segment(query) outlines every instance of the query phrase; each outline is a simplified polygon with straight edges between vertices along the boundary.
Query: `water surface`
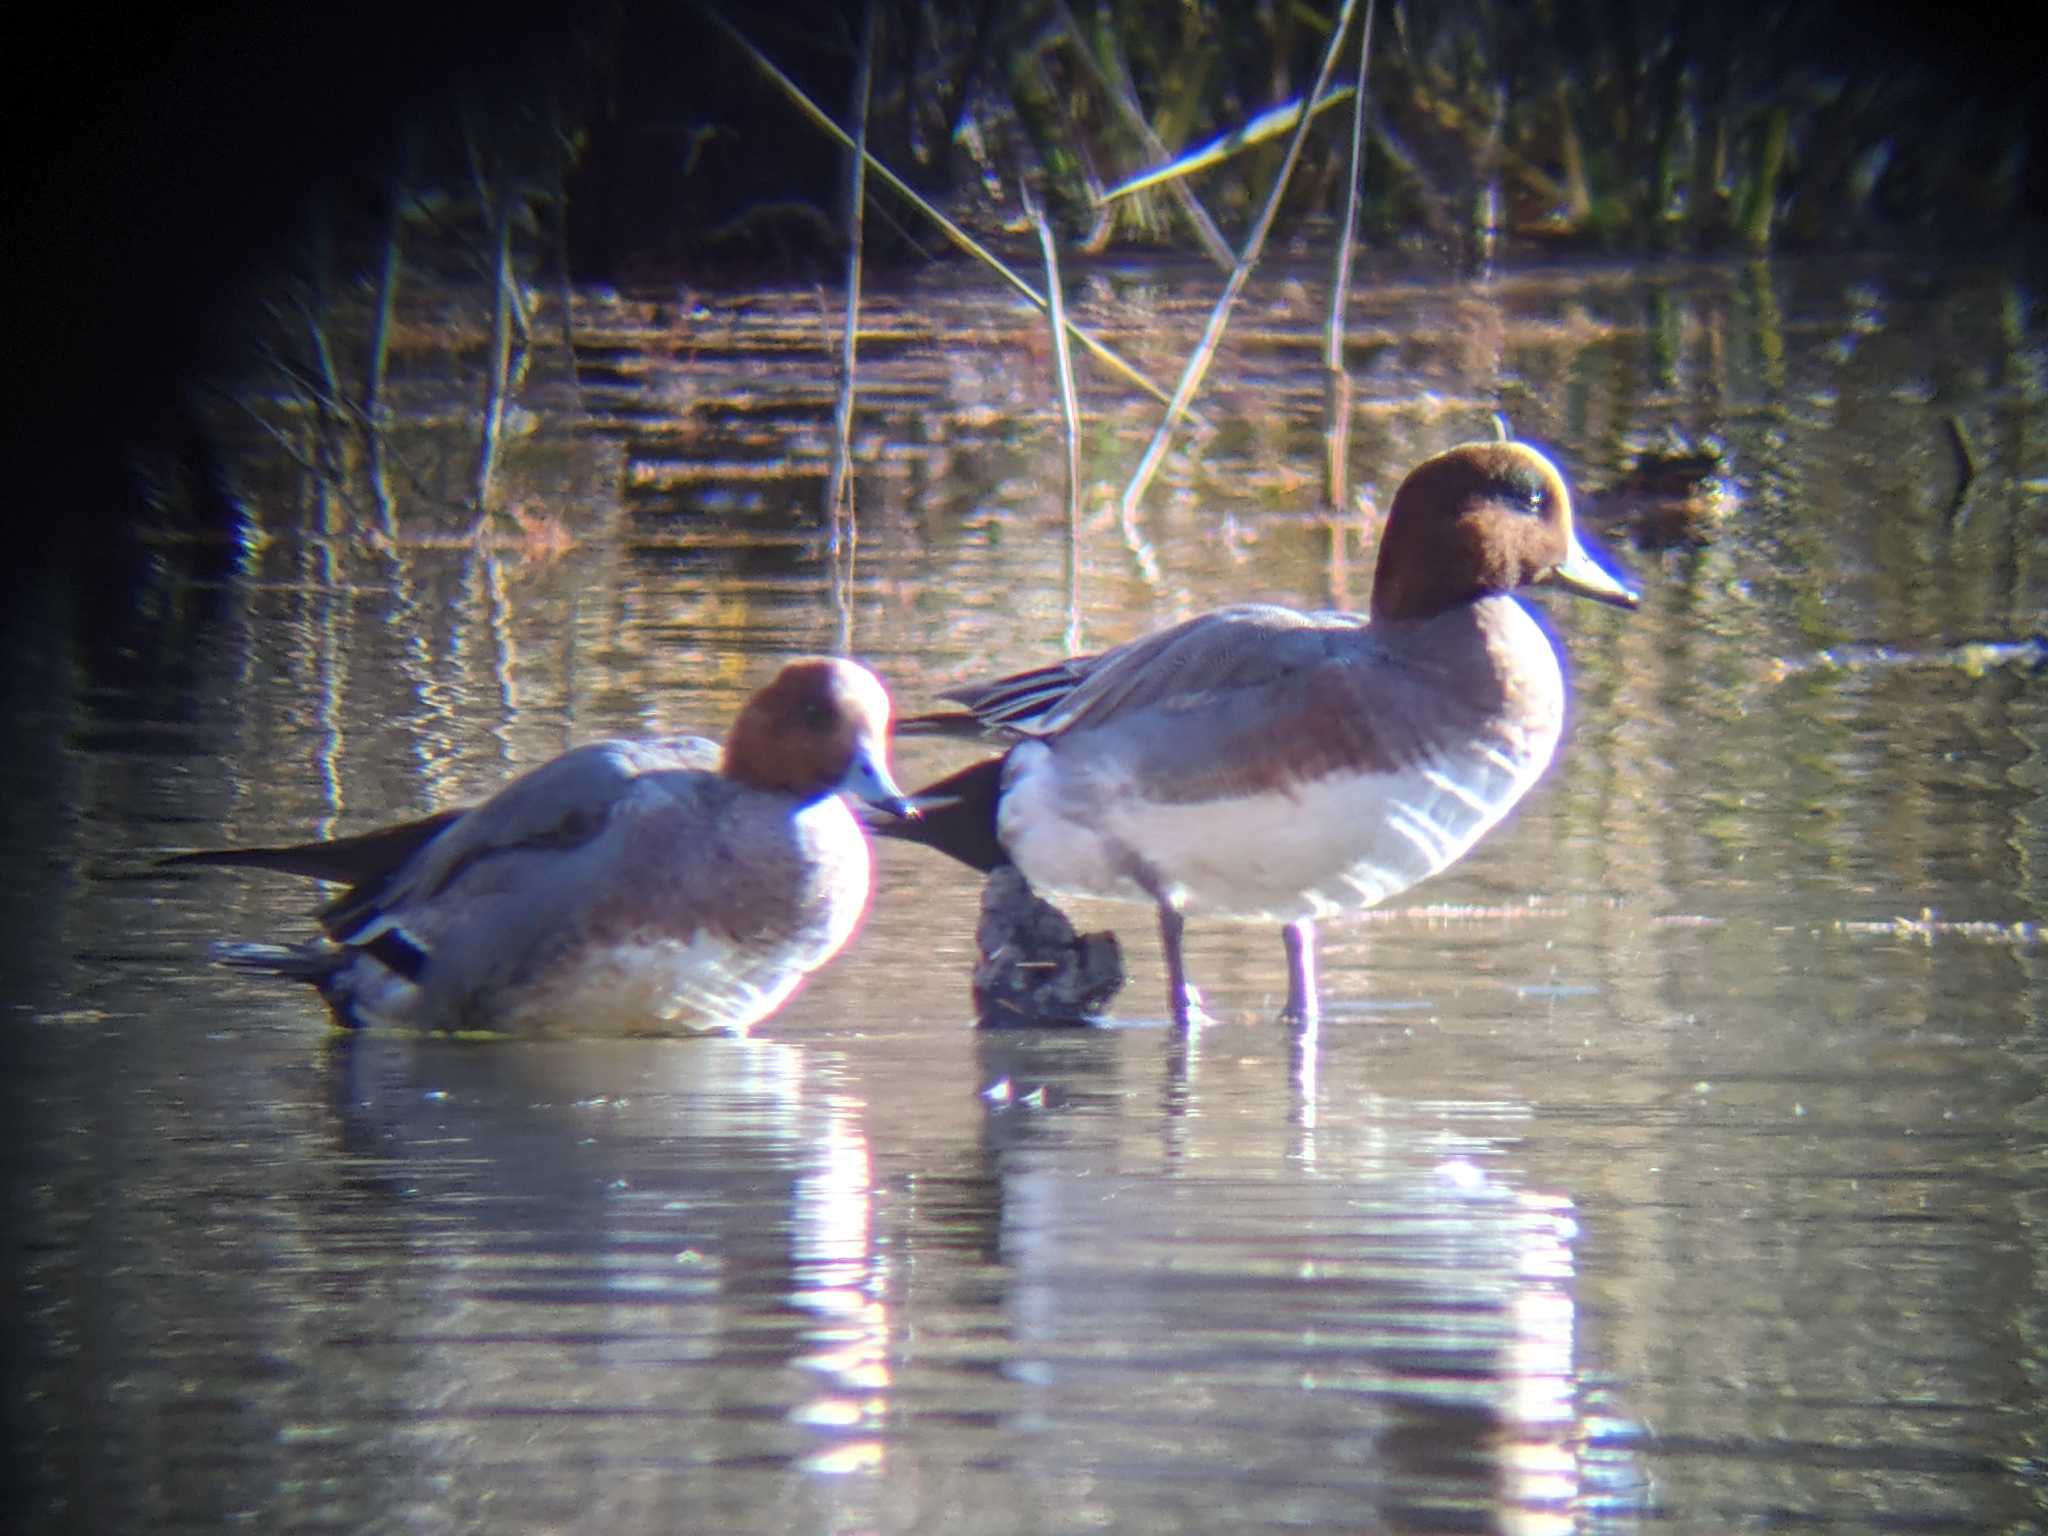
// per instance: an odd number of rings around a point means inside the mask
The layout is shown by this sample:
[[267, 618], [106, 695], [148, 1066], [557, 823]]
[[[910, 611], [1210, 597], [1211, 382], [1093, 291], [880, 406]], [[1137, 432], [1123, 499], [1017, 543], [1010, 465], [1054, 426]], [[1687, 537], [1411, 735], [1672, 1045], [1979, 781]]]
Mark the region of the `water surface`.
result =
[[[304, 933], [312, 892], [287, 880], [150, 868], [170, 848], [346, 831], [476, 797], [572, 742], [611, 732], [719, 728], [780, 657], [850, 642], [914, 706], [948, 681], [1057, 656], [1068, 616], [1053, 400], [1036, 322], [956, 280], [874, 298], [859, 428], [860, 545], [849, 607], [836, 611], [818, 529], [834, 346], [819, 296], [580, 298], [581, 376], [541, 353], [505, 463], [503, 540], [483, 552], [419, 488], [460, 493], [475, 393], [443, 333], [423, 325], [408, 356], [396, 544], [252, 438], [241, 483], [265, 534], [220, 589], [164, 579], [134, 632], [74, 646], [60, 592], [10, 640], [6, 1072], [19, 1527], [815, 1531], [1818, 1529], [1980, 1531], [2048, 1528], [2048, 1116], [2041, 943], [2048, 710], [2033, 656], [1969, 650], [2041, 627], [2044, 355], [2038, 299], [2008, 273], [1876, 262], [1529, 273], [1472, 289], [1401, 283], [1361, 296], [1354, 319], [1358, 490], [1382, 506], [1405, 466], [1507, 414], [1556, 453], [1646, 597], [1637, 615], [1544, 600], [1575, 680], [1566, 748], [1530, 800], [1470, 857], [1396, 909], [1324, 930], [1326, 1020], [1305, 1037], [1272, 1022], [1285, 977], [1277, 934], [1196, 921], [1189, 956], [1219, 1025], [1182, 1038], [1165, 1027], [1156, 940], [1142, 911], [1086, 905], [1076, 918], [1119, 928], [1133, 976], [1105, 1030], [986, 1035], [968, 1028], [975, 880], [913, 848], [882, 848], [873, 913], [853, 949], [748, 1041], [533, 1043], [339, 1038], [311, 997], [205, 966], [208, 940]], [[1172, 459], [1146, 518], [1156, 584], [1093, 496], [1074, 603], [1090, 648], [1227, 599], [1363, 605], [1370, 537], [1317, 521], [1317, 277], [1262, 282], [1204, 401], [1215, 431]], [[1631, 550], [1625, 509], [1598, 496], [1647, 448], [1712, 436], [1726, 448], [1727, 516], [1696, 550]], [[1086, 284], [1076, 314], [1169, 378], [1199, 320], [1185, 274], [1127, 272]], [[1086, 385], [1090, 471], [1120, 480], [1150, 432], [1147, 408]], [[1948, 418], [1965, 428], [1982, 473], [1960, 502]], [[917, 741], [898, 763], [918, 783], [962, 758]]]

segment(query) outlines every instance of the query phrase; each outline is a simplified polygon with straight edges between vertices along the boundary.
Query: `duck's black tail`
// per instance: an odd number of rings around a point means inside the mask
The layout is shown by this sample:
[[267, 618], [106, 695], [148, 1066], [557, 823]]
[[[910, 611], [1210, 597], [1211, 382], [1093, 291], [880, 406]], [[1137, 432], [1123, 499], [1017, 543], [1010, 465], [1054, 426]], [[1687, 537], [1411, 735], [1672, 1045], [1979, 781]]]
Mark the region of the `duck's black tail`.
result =
[[938, 850], [985, 874], [1011, 862], [997, 837], [997, 810], [1005, 757], [995, 757], [978, 762], [920, 790], [908, 797], [919, 813], [913, 818], [896, 818], [884, 813], [869, 813], [868, 824], [878, 835], [915, 842]]
[[[402, 824], [344, 838], [285, 846], [201, 850], [162, 857], [158, 866], [209, 865], [261, 869], [312, 878], [349, 887], [315, 914], [330, 938], [345, 940], [374, 916], [388, 886], [416, 854], [468, 810], [459, 806]], [[225, 962], [247, 969], [294, 973], [279, 966], [231, 959]]]
[[215, 962], [230, 969], [310, 984], [321, 994], [337, 1027], [351, 1030], [361, 1027], [345, 976], [358, 952], [350, 948], [316, 941], [293, 945], [221, 941], [214, 944], [210, 953]]
[[264, 869], [353, 886], [386, 878], [467, 810], [454, 808], [406, 823], [344, 838], [275, 847], [251, 847], [196, 851], [167, 856], [158, 861], [163, 867], [196, 864]]
[[346, 953], [331, 946], [314, 943], [292, 945], [219, 941], [212, 946], [211, 955], [216, 962], [230, 969], [306, 982], [324, 989], [330, 976], [346, 958]]

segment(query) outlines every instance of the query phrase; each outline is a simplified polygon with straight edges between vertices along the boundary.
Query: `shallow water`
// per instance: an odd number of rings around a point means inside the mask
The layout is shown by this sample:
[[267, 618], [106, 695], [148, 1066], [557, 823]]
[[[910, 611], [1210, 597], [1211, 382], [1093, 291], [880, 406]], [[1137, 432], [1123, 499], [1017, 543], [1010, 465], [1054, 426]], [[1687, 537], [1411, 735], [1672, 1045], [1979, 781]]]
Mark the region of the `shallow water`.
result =
[[[976, 882], [914, 848], [883, 847], [873, 913], [853, 949], [748, 1041], [528, 1043], [337, 1038], [310, 997], [208, 968], [207, 941], [303, 932], [311, 891], [286, 880], [150, 868], [162, 850], [356, 829], [478, 795], [571, 742], [621, 730], [718, 729], [779, 656], [851, 643], [914, 706], [945, 682], [1056, 656], [1067, 619], [1054, 417], [1038, 329], [972, 283], [876, 298], [860, 428], [860, 552], [850, 608], [836, 613], [816, 529], [830, 407], [830, 305], [813, 296], [580, 301], [581, 397], [559, 356], [537, 358], [503, 474], [525, 532], [487, 558], [403, 496], [395, 552], [337, 535], [347, 516], [252, 444], [243, 489], [269, 534], [220, 590], [164, 579], [136, 632], [73, 648], [63, 592], [11, 638], [5, 1102], [18, 1528], [876, 1531], [2048, 1528], [2048, 1032], [2043, 1026], [2048, 707], [2035, 656], [1970, 651], [2041, 627], [2044, 355], [2038, 298], [1998, 270], [1833, 264], [1529, 273], [1474, 290], [1390, 285], [1357, 308], [1358, 485], [1380, 504], [1414, 459], [1479, 431], [1492, 407], [1556, 451], [1586, 501], [1669, 430], [1727, 445], [1728, 516], [1698, 551], [1616, 551], [1646, 595], [1640, 614], [1547, 602], [1576, 685], [1566, 749], [1523, 809], [1411, 903], [1323, 933], [1325, 1022], [1305, 1038], [1271, 1022], [1285, 974], [1276, 934], [1194, 922], [1189, 960], [1220, 1023], [1183, 1039], [1166, 1028], [1156, 940], [1142, 911], [1089, 905], [1075, 916], [1120, 930], [1132, 974], [1109, 1029], [991, 1034], [967, 1028]], [[1205, 401], [1216, 435], [1173, 460], [1144, 526], [1164, 573], [1153, 585], [1096, 502], [1075, 601], [1090, 648], [1228, 598], [1363, 605], [1370, 546], [1304, 516], [1319, 473], [1314, 274], [1260, 285]], [[1076, 314], [1169, 378], [1208, 281], [1132, 272], [1081, 289]], [[457, 485], [474, 444], [424, 326], [406, 371], [408, 483]], [[1086, 453], [1104, 478], [1128, 472], [1152, 418], [1096, 383]], [[1983, 469], [1959, 506], [1945, 417], [1955, 415]], [[920, 783], [962, 754], [911, 741], [898, 769]]]

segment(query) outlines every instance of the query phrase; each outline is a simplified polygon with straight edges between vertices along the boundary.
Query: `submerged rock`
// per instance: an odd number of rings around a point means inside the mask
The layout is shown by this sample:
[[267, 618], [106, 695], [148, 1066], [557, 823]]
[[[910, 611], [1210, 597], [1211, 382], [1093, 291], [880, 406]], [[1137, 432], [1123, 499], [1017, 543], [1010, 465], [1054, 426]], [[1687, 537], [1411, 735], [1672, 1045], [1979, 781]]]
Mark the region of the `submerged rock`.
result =
[[976, 937], [979, 957], [973, 976], [973, 1000], [982, 1027], [1030, 1027], [1086, 1024], [1099, 1015], [1126, 980], [1119, 943], [1111, 931], [1080, 935], [1066, 916], [1035, 893], [1015, 866], [1003, 865], [990, 874], [983, 895]]

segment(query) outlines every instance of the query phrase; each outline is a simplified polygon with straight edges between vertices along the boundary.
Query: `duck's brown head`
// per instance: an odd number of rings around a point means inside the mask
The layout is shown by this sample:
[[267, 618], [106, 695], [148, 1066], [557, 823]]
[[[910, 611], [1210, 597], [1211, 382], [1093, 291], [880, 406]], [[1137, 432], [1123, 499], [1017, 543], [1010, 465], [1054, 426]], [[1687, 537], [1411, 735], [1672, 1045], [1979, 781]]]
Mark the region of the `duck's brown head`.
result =
[[808, 800], [843, 791], [903, 816], [912, 811], [890, 774], [888, 754], [891, 702], [881, 681], [865, 667], [844, 658], [812, 657], [790, 662], [743, 707], [727, 739], [723, 771], [729, 777], [756, 787], [787, 792]]
[[1484, 596], [1545, 583], [1616, 606], [1635, 607], [1639, 600], [1591, 555], [1574, 530], [1570, 493], [1558, 469], [1537, 449], [1520, 442], [1480, 442], [1451, 448], [1415, 466], [1398, 488], [1381, 537], [1371, 603], [1374, 622], [1425, 619]]

